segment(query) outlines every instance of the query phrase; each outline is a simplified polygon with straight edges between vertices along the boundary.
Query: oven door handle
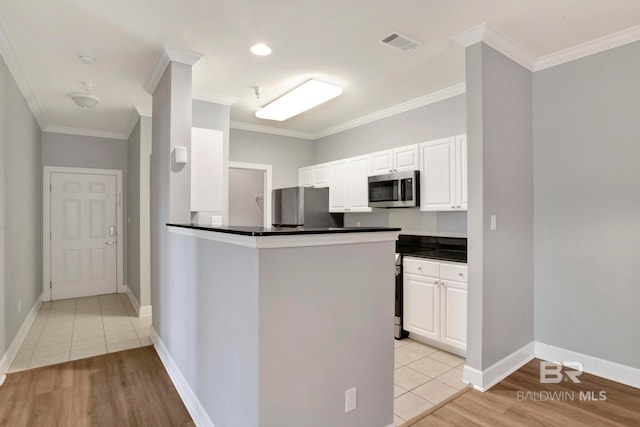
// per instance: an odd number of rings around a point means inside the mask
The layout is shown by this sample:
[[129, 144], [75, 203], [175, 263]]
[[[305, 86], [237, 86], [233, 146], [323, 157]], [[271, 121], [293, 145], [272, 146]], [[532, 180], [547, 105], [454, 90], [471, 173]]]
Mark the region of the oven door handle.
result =
[[399, 179], [400, 195], [400, 201], [405, 201], [405, 194], [404, 196], [405, 189], [403, 183], [404, 180], [403, 179]]

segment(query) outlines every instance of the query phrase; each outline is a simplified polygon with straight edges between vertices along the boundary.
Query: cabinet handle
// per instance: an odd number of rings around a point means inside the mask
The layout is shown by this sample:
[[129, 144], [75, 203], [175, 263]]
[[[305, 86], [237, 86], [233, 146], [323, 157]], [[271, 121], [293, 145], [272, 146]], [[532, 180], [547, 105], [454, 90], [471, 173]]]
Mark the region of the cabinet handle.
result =
[[461, 205], [457, 205], [457, 208], [461, 208]]
[[463, 273], [458, 273], [459, 276], [462, 277], [464, 276]]

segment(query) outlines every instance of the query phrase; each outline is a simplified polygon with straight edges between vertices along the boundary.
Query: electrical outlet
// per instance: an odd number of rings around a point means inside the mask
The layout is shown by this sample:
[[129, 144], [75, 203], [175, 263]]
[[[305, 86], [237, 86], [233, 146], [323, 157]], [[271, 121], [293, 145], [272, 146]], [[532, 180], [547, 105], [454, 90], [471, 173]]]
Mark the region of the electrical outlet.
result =
[[360, 227], [361, 226], [361, 222], [359, 221], [356, 222], [356, 227]]
[[221, 226], [222, 224], [222, 217], [219, 215], [213, 215], [211, 218], [212, 227], [213, 226]]
[[491, 215], [490, 218], [490, 229], [493, 231], [497, 229], [497, 220], [496, 215]]
[[347, 413], [356, 409], [357, 405], [357, 389], [358, 388], [354, 387], [345, 391], [345, 413]]
[[18, 305], [18, 311], [20, 314], [21, 310], [21, 301], [19, 298]]

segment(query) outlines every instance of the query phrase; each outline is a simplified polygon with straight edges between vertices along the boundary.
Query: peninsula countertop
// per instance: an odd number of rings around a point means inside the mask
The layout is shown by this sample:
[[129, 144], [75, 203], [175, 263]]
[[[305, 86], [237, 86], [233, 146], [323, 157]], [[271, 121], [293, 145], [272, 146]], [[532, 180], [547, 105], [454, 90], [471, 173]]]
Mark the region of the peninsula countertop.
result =
[[306, 227], [264, 227], [242, 226], [209, 226], [200, 224], [186, 223], [166, 223], [167, 226], [231, 234], [246, 236], [260, 237], [269, 236], [302, 235], [325, 234], [362, 233], [379, 232], [399, 232], [401, 228], [387, 227], [320, 227], [316, 228]]

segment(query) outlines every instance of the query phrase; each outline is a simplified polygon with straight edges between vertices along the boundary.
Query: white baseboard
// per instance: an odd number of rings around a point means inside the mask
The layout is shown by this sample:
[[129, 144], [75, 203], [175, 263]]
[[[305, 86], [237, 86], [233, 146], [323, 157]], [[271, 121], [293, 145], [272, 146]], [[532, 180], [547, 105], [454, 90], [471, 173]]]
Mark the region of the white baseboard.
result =
[[470, 384], [478, 391], [485, 392], [533, 359], [535, 356], [535, 344], [531, 342], [502, 359], [483, 371], [478, 370], [467, 365], [464, 366], [463, 373], [463, 382]]
[[152, 340], [155, 344], [155, 348], [170, 378], [193, 420], [196, 426], [203, 427], [215, 427], [195, 394], [175, 363], [162, 341], [153, 327], [151, 327], [150, 334]]
[[150, 305], [141, 306], [137, 299], [133, 293], [128, 285], [124, 285], [126, 294], [128, 295], [129, 299], [135, 310], [138, 316], [138, 317], [151, 316], [152, 314], [152, 306]]
[[535, 341], [535, 353], [538, 358], [548, 361], [560, 362], [575, 361], [583, 363], [584, 372], [637, 388], [640, 388], [640, 369], [624, 365], [584, 354], [542, 343]]
[[6, 373], [9, 369], [23, 342], [32, 324], [36, 317], [42, 302], [42, 295], [40, 295], [33, 306], [15, 337], [0, 361], [0, 385], [2, 385], [6, 377]]

